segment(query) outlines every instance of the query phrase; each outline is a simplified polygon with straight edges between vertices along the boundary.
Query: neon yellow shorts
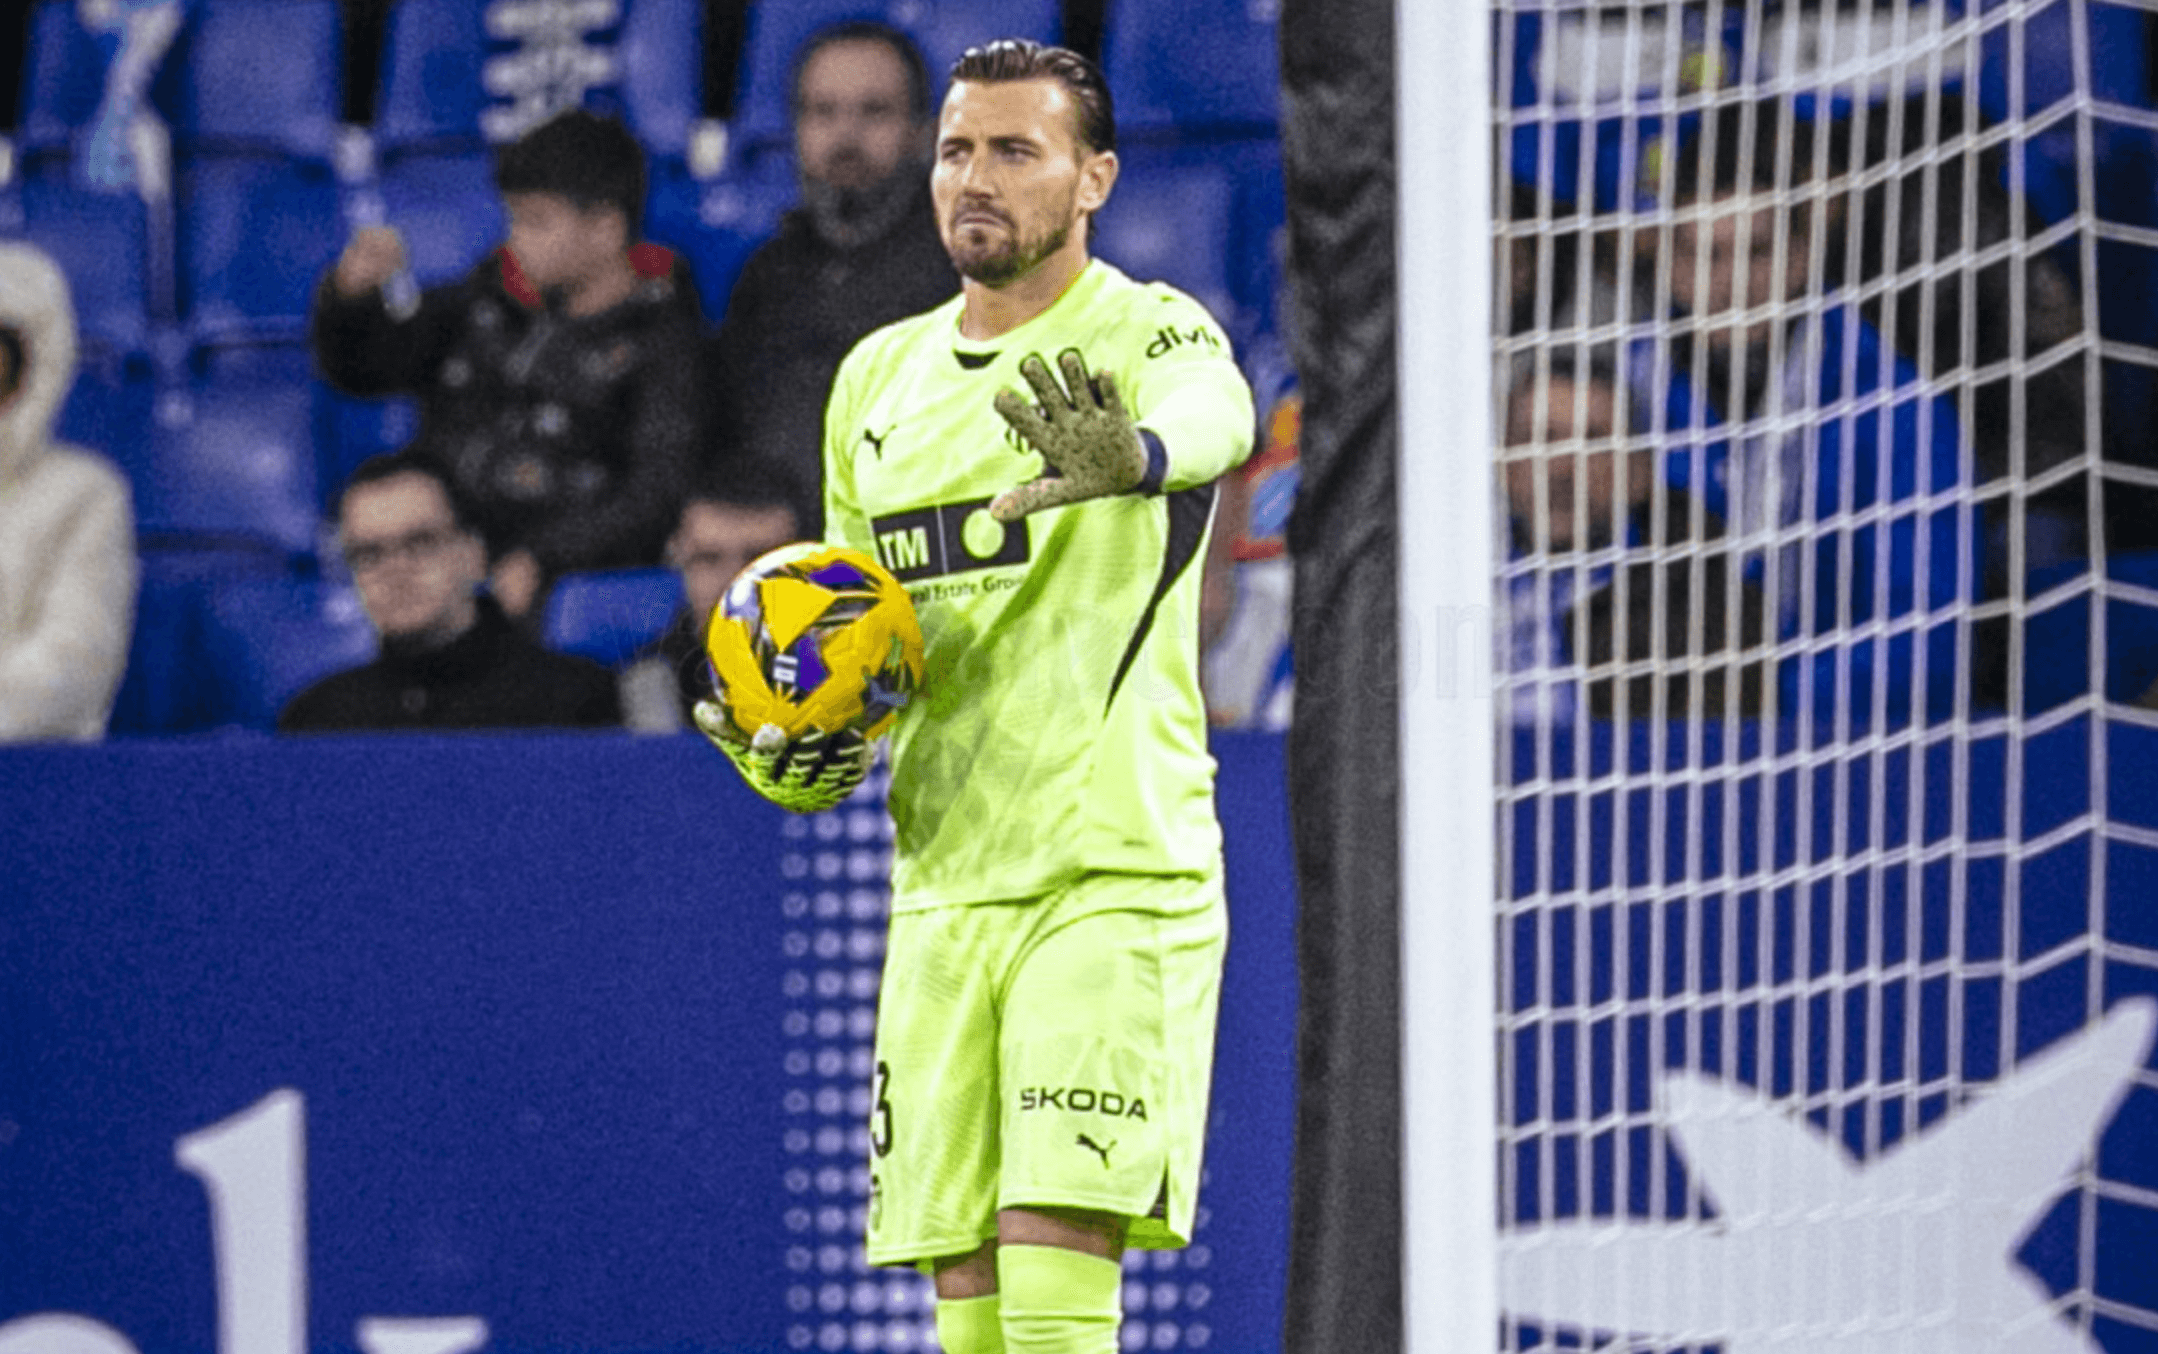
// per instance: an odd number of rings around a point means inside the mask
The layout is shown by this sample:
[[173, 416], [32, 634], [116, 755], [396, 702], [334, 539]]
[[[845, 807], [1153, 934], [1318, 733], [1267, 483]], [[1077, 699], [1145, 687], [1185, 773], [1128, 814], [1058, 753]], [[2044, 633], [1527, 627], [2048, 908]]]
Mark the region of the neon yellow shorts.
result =
[[1129, 1246], [1172, 1249], [1189, 1241], [1200, 1176], [1227, 917], [1221, 877], [1095, 874], [1042, 899], [901, 912], [891, 922], [877, 1028], [867, 1257], [872, 1264], [901, 1264], [969, 1253], [996, 1235], [996, 1212], [1011, 1207], [1069, 1207], [1129, 1216]]

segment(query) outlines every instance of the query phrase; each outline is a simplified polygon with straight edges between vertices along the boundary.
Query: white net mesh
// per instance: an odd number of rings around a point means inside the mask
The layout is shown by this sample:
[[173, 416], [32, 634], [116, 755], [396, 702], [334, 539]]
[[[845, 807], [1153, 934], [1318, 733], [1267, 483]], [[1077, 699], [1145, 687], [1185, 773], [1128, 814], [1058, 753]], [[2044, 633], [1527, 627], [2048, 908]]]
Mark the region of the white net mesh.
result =
[[1497, 3], [1497, 359], [1501, 1198], [1503, 1347], [1840, 1351], [2158, 1350], [2158, 1077], [2149, 1069], [2158, 975], [2158, 532], [2158, 122], [2150, 95], [2150, 15], [2094, 0], [1983, 4]]

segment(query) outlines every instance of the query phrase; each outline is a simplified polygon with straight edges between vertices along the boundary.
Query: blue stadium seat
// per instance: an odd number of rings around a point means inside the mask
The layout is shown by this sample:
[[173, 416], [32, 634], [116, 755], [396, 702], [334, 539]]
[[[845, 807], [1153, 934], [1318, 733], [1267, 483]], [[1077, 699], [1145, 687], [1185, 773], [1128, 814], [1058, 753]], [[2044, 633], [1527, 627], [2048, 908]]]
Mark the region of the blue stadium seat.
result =
[[220, 692], [205, 657], [204, 629], [210, 585], [223, 581], [279, 579], [289, 567], [283, 552], [245, 543], [198, 542], [181, 538], [146, 538], [140, 545], [140, 581], [128, 664], [107, 731], [115, 737], [180, 734], [205, 730], [219, 723]]
[[1279, 300], [1286, 206], [1278, 140], [1269, 136], [1173, 147], [1142, 142], [1125, 149], [1118, 181], [1100, 217], [1096, 252], [1139, 279], [1167, 281], [1203, 301], [1241, 347], [1251, 336], [1274, 326]]
[[27, 179], [21, 187], [25, 237], [44, 248], [57, 262], [68, 279], [84, 344], [136, 352], [147, 348], [150, 328], [147, 277], [149, 243], [147, 214], [141, 201], [132, 194], [105, 194], [75, 187], [61, 179], [40, 176]]
[[619, 89], [627, 124], [651, 156], [678, 160], [686, 154], [691, 128], [702, 112], [703, 42], [703, 0], [628, 0], [617, 44]]
[[1224, 129], [1243, 134], [1276, 127], [1279, 113], [1278, 3], [1274, 0], [1188, 0], [1172, 5], [1149, 0], [1110, 0], [1103, 64], [1116, 105], [1120, 134]]
[[179, 108], [174, 130], [183, 146], [280, 150], [327, 160], [338, 128], [342, 82], [341, 17], [337, 0], [198, 0], [169, 60], [180, 67]]
[[1167, 282], [1193, 295], [1235, 334], [1237, 310], [1231, 267], [1232, 239], [1237, 228], [1236, 182], [1228, 166], [1215, 160], [1156, 160], [1134, 154], [1124, 165], [1108, 204], [1099, 212], [1095, 252], [1139, 280]]
[[29, 19], [20, 115], [14, 136], [19, 151], [33, 153], [66, 148], [74, 131], [86, 124], [101, 101], [107, 61], [96, 36], [80, 24], [75, 0], [37, 0]]
[[491, 179], [491, 157], [483, 151], [460, 154], [404, 156], [383, 165], [379, 182], [386, 222], [402, 231], [415, 276], [424, 286], [459, 278], [506, 238], [507, 222]]
[[386, 156], [408, 146], [444, 142], [475, 144], [481, 139], [481, 114], [491, 99], [481, 81], [489, 44], [484, 21], [484, 6], [471, 0], [401, 0], [390, 7], [384, 32], [381, 84], [376, 103], [375, 136]]
[[146, 360], [107, 352], [88, 351], [78, 363], [77, 378], [55, 423], [56, 438], [93, 450], [125, 465], [140, 461], [150, 430], [155, 386]]
[[1279, 137], [1270, 135], [1209, 147], [1206, 153], [1229, 165], [1237, 178], [1236, 224], [1230, 243], [1231, 288], [1244, 321], [1266, 330], [1276, 327], [1283, 304], [1287, 255], [1286, 188]]
[[[519, 86], [555, 97], [546, 70], [533, 64], [510, 28], [529, 16], [531, 7], [491, 7], [474, 0], [397, 0], [388, 17], [374, 135], [385, 162], [414, 149], [433, 151], [469, 149], [512, 135]], [[687, 151], [691, 128], [702, 112], [704, 0], [621, 0], [618, 20], [609, 17], [610, 6], [573, 7], [584, 18], [586, 43], [611, 52], [615, 68], [585, 92], [585, 106], [621, 116], [648, 151], [659, 158], [681, 158]]]
[[319, 376], [308, 343], [297, 339], [286, 342], [209, 343], [196, 346], [188, 354], [188, 365], [196, 383], [222, 388], [300, 390], [307, 391], [308, 425], [314, 452], [313, 482], [318, 493], [318, 507], [325, 519], [352, 468], [368, 456], [407, 444], [417, 430], [417, 405], [410, 397], [363, 399], [338, 392]]
[[217, 155], [185, 165], [181, 174], [180, 249], [182, 293], [191, 329], [200, 339], [296, 335], [304, 331], [314, 284], [336, 259], [345, 235], [337, 183], [327, 163], [281, 157]]
[[771, 235], [796, 194], [790, 165], [767, 160], [748, 172], [699, 181], [681, 173], [654, 173], [644, 232], [649, 239], [674, 249], [689, 261], [707, 321], [715, 323], [723, 316], [727, 299], [750, 253]]
[[[518, 37], [496, 24], [512, 25], [528, 14], [466, 0], [397, 0], [387, 19], [374, 137], [386, 162], [414, 149], [434, 152], [468, 150], [507, 137], [502, 119], [513, 110], [516, 85], [550, 78], [523, 58]], [[591, 46], [611, 48], [622, 68], [587, 93], [587, 105], [623, 115], [662, 154], [680, 155], [701, 100], [701, 0], [643, 0], [625, 5], [624, 23], [586, 30]], [[631, 76], [642, 88], [624, 88]]]
[[923, 49], [932, 78], [933, 97], [941, 98], [946, 72], [967, 48], [999, 37], [1023, 37], [1054, 42], [1061, 32], [1061, 7], [1057, 0], [756, 0], [750, 11], [733, 121], [738, 138], [751, 145], [790, 138], [790, 80], [795, 53], [814, 33], [841, 21], [864, 19], [879, 20], [910, 35]]
[[304, 339], [296, 337], [284, 342], [258, 342], [228, 345], [198, 345], [187, 353], [188, 370], [197, 381], [218, 388], [267, 386], [274, 388], [300, 388], [314, 377], [313, 356]]
[[[296, 336], [284, 341], [255, 340], [231, 343], [205, 343], [195, 345], [186, 352], [186, 374], [193, 385], [219, 391], [249, 392], [260, 388], [280, 392], [306, 391], [309, 439], [319, 450], [332, 434], [332, 426], [323, 396], [331, 391], [317, 373], [313, 353], [306, 340]], [[319, 485], [324, 458], [318, 451], [315, 479]]]
[[268, 730], [274, 727], [278, 711], [305, 687], [326, 676], [371, 661], [378, 642], [351, 586], [310, 579], [283, 578], [229, 581], [212, 585], [209, 593], [204, 640], [205, 662], [215, 682], [215, 721], [217, 725]]
[[410, 396], [369, 399], [343, 394], [318, 379], [313, 384], [318, 441], [318, 474], [323, 506], [326, 517], [352, 471], [366, 459], [401, 448], [413, 441], [418, 429], [418, 402]]
[[543, 623], [543, 639], [548, 648], [589, 658], [609, 667], [621, 665], [658, 638], [683, 601], [679, 577], [671, 570], [654, 568], [569, 573], [557, 581], [548, 598]]
[[280, 379], [222, 378], [212, 375], [161, 392], [148, 440], [139, 458], [122, 464], [133, 482], [138, 529], [146, 533], [189, 533], [263, 542], [298, 557], [314, 551], [319, 520], [311, 393], [305, 384]]

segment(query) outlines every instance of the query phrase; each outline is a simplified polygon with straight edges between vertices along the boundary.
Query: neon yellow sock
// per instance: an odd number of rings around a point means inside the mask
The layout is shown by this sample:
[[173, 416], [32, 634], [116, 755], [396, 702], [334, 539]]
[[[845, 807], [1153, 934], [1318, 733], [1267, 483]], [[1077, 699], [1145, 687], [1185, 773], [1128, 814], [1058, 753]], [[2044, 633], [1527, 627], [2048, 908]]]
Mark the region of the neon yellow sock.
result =
[[1001, 1330], [999, 1294], [992, 1293], [984, 1296], [962, 1299], [938, 1299], [933, 1308], [939, 1343], [946, 1354], [1006, 1354]]
[[1053, 1245], [1000, 1245], [997, 1255], [1004, 1347], [1008, 1354], [1117, 1354], [1121, 1307], [1121, 1266], [1114, 1261]]

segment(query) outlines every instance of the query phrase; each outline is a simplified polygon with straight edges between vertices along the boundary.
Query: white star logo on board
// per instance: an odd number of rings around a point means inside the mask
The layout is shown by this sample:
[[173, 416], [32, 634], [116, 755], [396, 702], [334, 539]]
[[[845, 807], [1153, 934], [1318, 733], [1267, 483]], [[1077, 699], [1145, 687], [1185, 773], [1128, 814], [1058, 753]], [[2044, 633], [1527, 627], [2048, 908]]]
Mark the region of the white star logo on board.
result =
[[2062, 1193], [2067, 1172], [2085, 1157], [2150, 1052], [2158, 1003], [2140, 1000], [2119, 1005], [2101, 1022], [2031, 1060], [1939, 1122], [1861, 1165], [1814, 1128], [1769, 1099], [1688, 1073], [1662, 1081], [1663, 1123], [1720, 1217], [1681, 1225], [1635, 1221], [1564, 1223], [1512, 1232], [1501, 1245], [1501, 1295], [1514, 1320], [1623, 1334], [1636, 1346], [1716, 1344], [1727, 1354], [1975, 1354], [2086, 1354], [2095, 1347], [2055, 1313], [2055, 1296], [2013, 1257], [2022, 1238]]

